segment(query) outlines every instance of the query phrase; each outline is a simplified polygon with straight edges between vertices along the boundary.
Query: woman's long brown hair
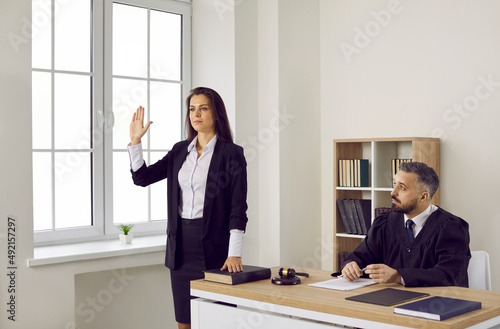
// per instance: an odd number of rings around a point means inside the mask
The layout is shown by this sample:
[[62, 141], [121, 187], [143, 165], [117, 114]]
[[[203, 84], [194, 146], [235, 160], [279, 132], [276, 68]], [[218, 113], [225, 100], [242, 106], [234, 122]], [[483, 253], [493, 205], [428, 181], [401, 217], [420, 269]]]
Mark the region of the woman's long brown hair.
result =
[[192, 97], [196, 95], [203, 95], [210, 99], [215, 119], [215, 130], [218, 140], [229, 143], [233, 143], [233, 138], [225, 106], [221, 97], [215, 90], [205, 87], [197, 87], [192, 90], [186, 101], [187, 110], [185, 124], [185, 130], [187, 134], [187, 140], [192, 141], [197, 135], [197, 131], [192, 126], [190, 120], [190, 102]]

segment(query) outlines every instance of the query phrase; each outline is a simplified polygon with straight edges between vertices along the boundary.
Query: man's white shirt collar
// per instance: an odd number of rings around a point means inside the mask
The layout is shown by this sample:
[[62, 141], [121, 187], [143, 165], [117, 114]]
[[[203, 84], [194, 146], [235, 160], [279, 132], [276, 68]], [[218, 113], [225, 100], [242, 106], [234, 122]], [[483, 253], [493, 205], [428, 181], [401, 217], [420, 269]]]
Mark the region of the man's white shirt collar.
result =
[[[415, 224], [415, 230], [414, 228], [415, 236], [417, 235], [417, 234], [421, 229], [424, 225], [426, 221], [431, 214], [439, 208], [431, 203], [423, 212], [413, 218], [412, 219], [412, 220]], [[404, 215], [404, 223], [406, 224], [407, 220], [409, 219], [405, 213]]]

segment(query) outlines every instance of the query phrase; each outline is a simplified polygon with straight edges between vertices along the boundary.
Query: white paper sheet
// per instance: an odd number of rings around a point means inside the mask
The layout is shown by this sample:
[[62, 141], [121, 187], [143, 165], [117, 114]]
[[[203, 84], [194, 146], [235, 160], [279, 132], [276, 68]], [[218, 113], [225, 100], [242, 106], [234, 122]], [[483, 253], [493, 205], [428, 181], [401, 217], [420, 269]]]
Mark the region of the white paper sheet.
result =
[[347, 291], [357, 289], [366, 286], [371, 285], [377, 283], [371, 279], [367, 278], [360, 278], [352, 282], [350, 282], [346, 279], [342, 277], [338, 277], [337, 279], [333, 279], [317, 283], [309, 284], [309, 286], [316, 287], [331, 289]]

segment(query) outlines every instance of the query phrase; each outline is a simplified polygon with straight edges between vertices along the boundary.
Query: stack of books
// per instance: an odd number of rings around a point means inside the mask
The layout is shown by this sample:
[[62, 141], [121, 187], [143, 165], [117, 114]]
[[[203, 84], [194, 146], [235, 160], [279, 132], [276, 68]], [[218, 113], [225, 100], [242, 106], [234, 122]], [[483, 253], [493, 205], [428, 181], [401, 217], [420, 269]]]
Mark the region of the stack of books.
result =
[[342, 199], [337, 201], [337, 205], [339, 209], [340, 215], [342, 219], [346, 233], [351, 234], [357, 234], [366, 235], [368, 230], [371, 226], [371, 200], [367, 199]]
[[369, 187], [369, 160], [365, 159], [339, 159], [338, 167], [339, 187]]

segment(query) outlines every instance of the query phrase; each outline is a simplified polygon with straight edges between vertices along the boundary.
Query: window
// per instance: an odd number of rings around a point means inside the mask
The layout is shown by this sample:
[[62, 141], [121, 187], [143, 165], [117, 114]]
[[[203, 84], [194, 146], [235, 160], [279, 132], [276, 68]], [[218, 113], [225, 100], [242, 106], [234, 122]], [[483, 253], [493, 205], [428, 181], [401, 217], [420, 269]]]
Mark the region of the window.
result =
[[135, 187], [131, 181], [128, 155], [126, 147], [129, 142], [128, 127], [133, 113], [140, 104], [146, 108], [148, 117], [154, 119], [155, 123], [143, 140], [144, 157], [148, 164], [162, 157], [174, 143], [182, 138], [183, 100], [190, 87], [190, 7], [188, 3], [162, 0], [154, 1], [140, 0], [114, 2], [110, 0], [33, 0], [33, 161], [34, 223], [35, 243], [39, 244], [103, 238], [118, 232], [115, 226], [119, 223], [134, 223], [134, 234], [160, 232], [164, 230], [167, 211], [166, 198], [166, 184], [159, 183], [147, 188]]

